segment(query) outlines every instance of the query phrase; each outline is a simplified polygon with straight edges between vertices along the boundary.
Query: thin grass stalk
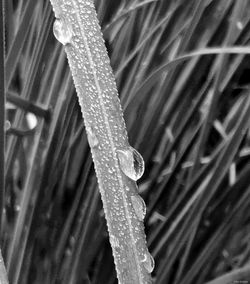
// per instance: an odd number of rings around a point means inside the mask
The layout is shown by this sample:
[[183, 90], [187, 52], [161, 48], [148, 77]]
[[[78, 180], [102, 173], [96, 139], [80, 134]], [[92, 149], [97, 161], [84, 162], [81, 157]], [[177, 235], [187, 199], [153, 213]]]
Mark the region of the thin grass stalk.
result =
[[3, 207], [4, 203], [4, 199], [5, 177], [5, 78], [4, 57], [5, 50], [4, 25], [4, 20], [3, 1], [0, 1], [0, 56], [0, 109], [0, 163], [0, 231], [1, 233], [2, 215]]
[[118, 70], [116, 72], [116, 76], [120, 75], [121, 73], [126, 67], [129, 63], [136, 55], [141, 49], [144, 45], [144, 44], [148, 43], [151, 38], [152, 40], [152, 38], [156, 32], [160, 31], [160, 30], [165, 23], [168, 22], [172, 15], [175, 11], [176, 7], [175, 7], [168, 13], [167, 13], [165, 17], [151, 30], [149, 34], [148, 34], [139, 42], [135, 48], [129, 55], [126, 59], [120, 66]]
[[[75, 249], [75, 251], [74, 258], [72, 258], [70, 267], [72, 268], [70, 273], [67, 273], [66, 277], [66, 281], [63, 283], [67, 283], [72, 284], [76, 283], [75, 278], [80, 274], [76, 272], [78, 271], [82, 271], [81, 270], [86, 268], [82, 266], [84, 265], [83, 264], [77, 263], [81, 256], [85, 253], [86, 249], [84, 249], [84, 245], [87, 233], [89, 232], [85, 229], [92, 226], [88, 225], [93, 222], [93, 212], [96, 212], [95, 207], [96, 207], [98, 203], [97, 202], [93, 203], [92, 203], [86, 199], [86, 205], [83, 204], [83, 208], [80, 210], [84, 212], [84, 217], [83, 219], [84, 221], [80, 230], [81, 233], [78, 240], [77, 241], [78, 245]], [[96, 192], [92, 192], [95, 194], [89, 194], [91, 195], [86, 198], [90, 199], [91, 198], [96, 200]]]
[[[35, 231], [37, 221], [41, 207], [37, 205], [43, 198], [46, 187], [47, 181], [50, 180], [50, 174], [48, 173], [50, 168], [51, 160], [47, 160], [43, 161], [44, 167], [40, 167], [38, 161], [42, 161], [41, 154], [46, 152], [50, 158], [55, 151], [55, 144], [52, 143], [52, 137], [59, 134], [56, 130], [57, 121], [61, 118], [58, 109], [62, 109], [63, 100], [58, 99], [51, 90], [48, 94], [49, 101], [46, 103], [49, 105], [53, 105], [53, 101], [57, 98], [57, 103], [54, 110], [53, 119], [50, 125], [50, 129], [47, 128], [44, 119], [40, 124], [35, 137], [34, 144], [35, 146], [33, 150], [31, 164], [36, 165], [36, 166], [31, 167], [27, 175], [26, 183], [24, 187], [25, 190], [21, 205], [22, 210], [19, 213], [16, 226], [13, 240], [10, 248], [9, 259], [13, 261], [11, 262], [8, 269], [13, 284], [19, 282], [23, 275], [22, 271], [26, 269], [23, 268], [25, 261], [24, 261], [33, 235], [31, 232]], [[70, 81], [70, 77], [66, 73], [65, 85], [62, 89], [66, 88], [66, 90], [62, 91], [62, 99], [72, 86], [66, 83]], [[55, 74], [57, 74], [55, 77], [59, 76], [59, 69], [57, 65]], [[43, 144], [43, 137], [47, 137], [47, 144]], [[20, 255], [17, 263], [15, 262], [17, 257], [17, 251]], [[25, 231], [20, 228], [26, 227]], [[53, 83], [57, 79], [53, 78]], [[57, 145], [58, 149], [61, 145]], [[49, 144], [48, 148], [45, 147]]]
[[19, 28], [17, 33], [13, 41], [12, 42], [7, 55], [6, 58], [5, 65], [6, 63], [6, 82], [7, 90], [11, 82], [11, 80], [16, 69], [19, 58], [20, 60], [21, 51], [30, 30], [29, 28], [31, 20], [32, 20], [32, 14], [35, 7], [36, 3], [35, 1], [27, 1], [23, 15], [21, 20], [20, 21]]
[[[235, 205], [230, 213], [226, 216], [224, 221], [209, 240], [206, 245], [202, 250], [196, 260], [185, 275], [181, 282], [178, 283], [183, 284], [188, 284], [193, 283], [193, 279], [199, 272], [204, 264], [208, 262], [212, 262], [216, 255], [215, 253], [211, 254], [208, 252], [218, 252], [217, 248], [220, 247], [220, 243], [225, 243], [231, 230], [235, 229], [234, 225], [236, 220], [239, 222], [239, 215], [242, 223], [243, 223], [242, 217], [244, 213], [249, 206], [249, 187], [246, 191], [242, 196]], [[249, 265], [238, 269], [215, 279], [208, 284], [220, 284], [233, 283], [237, 281], [241, 282], [242, 280], [243, 282], [249, 279]], [[239, 224], [236, 225], [239, 226]]]
[[[34, 63], [30, 66], [26, 66], [27, 70], [29, 70], [27, 79], [25, 81], [24, 87], [22, 91], [20, 96], [27, 99], [30, 98], [31, 92], [34, 87], [34, 83], [37, 73], [38, 67], [42, 59], [45, 44], [49, 31], [48, 29], [41, 31], [40, 35], [39, 40], [36, 41], [35, 46], [32, 57]], [[15, 136], [10, 137], [10, 138], [6, 148], [6, 170], [7, 178], [9, 174], [14, 162], [15, 157], [14, 156], [15, 150], [18, 146], [17, 145], [17, 140]], [[16, 128], [22, 120], [23, 116], [23, 111], [19, 110], [18, 109], [18, 113], [15, 117], [15, 119], [12, 125]], [[49, 9], [46, 9], [46, 12], [43, 17], [44, 24], [49, 26], [51, 19], [51, 15]], [[50, 6], [47, 7], [50, 8]]]
[[[2, 215], [4, 204], [4, 198], [5, 178], [5, 71], [4, 67], [5, 43], [4, 14], [4, 1], [0, 1], [0, 58], [0, 113], [0, 234], [2, 231]], [[6, 270], [4, 264], [4, 263], [0, 249], [0, 284], [6, 284], [8, 283]]]
[[118, 22], [122, 20], [128, 16], [129, 16], [130, 13], [133, 12], [138, 9], [143, 8], [144, 8], [145, 5], [150, 4], [159, 0], [147, 0], [140, 3], [133, 4], [132, 6], [128, 8], [123, 10], [118, 14], [112, 20], [103, 30], [104, 35], [105, 33], [109, 34], [111, 30], [117, 23]]
[[[150, 274], [154, 267], [154, 262], [147, 248], [143, 222], [145, 214], [145, 204], [139, 196], [136, 181], [143, 172], [143, 161], [141, 157], [129, 144], [125, 125], [115, 82], [98, 22], [93, 2], [89, 0], [84, 1], [72, 0], [51, 0], [57, 20], [54, 25], [54, 34], [59, 41], [64, 44], [77, 92], [91, 149], [105, 213], [119, 283], [126, 284], [136, 284], [153, 283]], [[135, 154], [139, 159], [136, 163]]]
[[206, 283], [207, 284], [219, 284], [238, 283], [247, 283], [250, 278], [250, 267], [248, 264], [247, 266], [237, 269], [222, 276], [211, 281]]
[[28, 112], [30, 112], [38, 116], [42, 117], [46, 119], [49, 119], [51, 115], [51, 113], [49, 109], [46, 109], [41, 106], [37, 104], [35, 104], [27, 100], [22, 98], [15, 93], [11, 91], [10, 90], [7, 94], [7, 101], [24, 110]]
[[[211, 130], [211, 126], [216, 114], [216, 107], [222, 92], [220, 88], [221, 81], [223, 80], [224, 75], [224, 71], [227, 65], [228, 55], [223, 54], [218, 56], [218, 71], [216, 72], [215, 79], [211, 102], [209, 108], [204, 124], [202, 128], [200, 137], [194, 159], [194, 165], [191, 169], [188, 178], [187, 184], [189, 184], [191, 179], [193, 175], [197, 170], [199, 166], [199, 161], [204, 151], [205, 145], [208, 137]], [[231, 21], [225, 40], [224, 46], [226, 46], [232, 42], [232, 37], [234, 30], [234, 25], [235, 23]], [[234, 9], [234, 14], [238, 12], [240, 4], [238, 2]]]
[[[205, 143], [207, 136], [209, 133], [209, 128], [207, 124], [211, 122], [212, 114], [210, 119], [210, 111], [204, 124], [201, 134], [201, 138], [198, 143], [199, 147], [196, 154], [193, 168], [190, 172], [187, 184], [189, 184], [192, 177], [193, 173], [195, 173], [197, 169], [199, 164], [198, 160], [202, 157], [203, 148], [202, 143]], [[194, 240], [198, 230], [199, 221], [194, 223], [193, 229], [189, 238], [187, 244], [179, 270], [176, 279], [176, 283], [179, 283], [184, 270], [187, 265], [187, 260], [190, 254], [191, 249], [194, 244]], [[216, 77], [215, 85], [215, 89], [213, 95], [211, 106], [211, 115], [214, 102], [217, 106], [217, 100], [219, 99], [221, 90], [220, 87], [223, 75], [223, 71], [225, 68], [228, 57], [224, 55], [220, 55], [224, 58], [218, 60], [221, 64], [220, 68]], [[236, 20], [240, 9], [239, 9], [241, 5], [239, 3], [235, 6], [233, 14], [235, 21], [232, 21], [227, 36], [226, 43], [230, 42], [231, 37], [232, 39], [234, 25], [236, 26]], [[207, 133], [202, 134], [204, 130]], [[204, 139], [203, 142], [201, 140]]]
[[183, 62], [188, 60], [193, 57], [198, 57], [204, 55], [226, 54], [250, 54], [250, 48], [248, 47], [234, 46], [225, 46], [227, 47], [222, 47], [204, 48], [200, 49], [178, 56], [170, 61], [164, 64], [151, 73], [142, 83], [138, 88], [135, 93], [134, 96], [135, 96], [140, 93], [144, 92], [151, 87], [155, 80], [160, 77], [162, 73], [174, 67]]

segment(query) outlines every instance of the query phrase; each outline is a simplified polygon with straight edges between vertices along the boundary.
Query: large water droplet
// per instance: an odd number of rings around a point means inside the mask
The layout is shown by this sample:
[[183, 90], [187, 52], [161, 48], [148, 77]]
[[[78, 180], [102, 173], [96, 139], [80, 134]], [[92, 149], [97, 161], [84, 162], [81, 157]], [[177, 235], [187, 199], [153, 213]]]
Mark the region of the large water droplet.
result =
[[87, 134], [88, 138], [88, 139], [90, 146], [94, 148], [98, 146], [99, 142], [99, 141], [96, 136], [92, 128], [92, 127], [87, 126], [86, 129]]
[[64, 45], [68, 44], [71, 42], [72, 36], [73, 34], [71, 25], [68, 23], [62, 18], [63, 19], [56, 19], [53, 26], [53, 32], [55, 37], [58, 41]]
[[117, 150], [118, 157], [120, 165], [121, 168], [125, 175], [126, 175], [133, 180], [136, 181], [143, 175], [144, 171], [144, 161], [141, 155], [134, 148], [130, 147], [128, 149], [124, 150]]
[[132, 205], [137, 216], [140, 221], [143, 221], [145, 217], [146, 213], [146, 205], [143, 199], [138, 195], [135, 195], [131, 196], [131, 199]]
[[144, 267], [148, 272], [149, 273], [150, 273], [154, 270], [155, 264], [154, 257], [153, 259], [152, 255], [148, 252], [144, 254], [144, 258], [140, 261], [142, 262]]

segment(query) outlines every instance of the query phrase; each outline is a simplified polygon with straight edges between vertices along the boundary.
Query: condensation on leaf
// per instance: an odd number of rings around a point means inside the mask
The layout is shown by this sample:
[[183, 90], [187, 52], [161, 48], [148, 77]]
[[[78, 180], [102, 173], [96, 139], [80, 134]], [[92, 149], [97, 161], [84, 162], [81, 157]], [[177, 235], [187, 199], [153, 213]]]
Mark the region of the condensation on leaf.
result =
[[119, 241], [114, 235], [110, 235], [110, 243], [113, 248], [119, 248]]

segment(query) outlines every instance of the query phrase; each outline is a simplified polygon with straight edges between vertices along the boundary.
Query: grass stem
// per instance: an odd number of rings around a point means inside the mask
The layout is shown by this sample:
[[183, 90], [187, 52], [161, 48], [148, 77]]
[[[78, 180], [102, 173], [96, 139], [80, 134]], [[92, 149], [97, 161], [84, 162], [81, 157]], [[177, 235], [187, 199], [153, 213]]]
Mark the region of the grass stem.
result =
[[[133, 179], [134, 162], [139, 161], [138, 168], [139, 172], [143, 167], [143, 162], [140, 155], [130, 147], [114, 77], [98, 22], [93, 1], [80, 1], [76, 0], [66, 1], [51, 0], [57, 20], [54, 25], [54, 34], [59, 41], [64, 44], [77, 92], [88, 136], [104, 208], [119, 283], [128, 284], [140, 284], [151, 283], [151, 273], [154, 266], [154, 262], [147, 248], [143, 224], [142, 220], [145, 214], [145, 204], [139, 196], [136, 183]], [[123, 162], [126, 167], [120, 167]], [[123, 158], [118, 159], [121, 154]]]

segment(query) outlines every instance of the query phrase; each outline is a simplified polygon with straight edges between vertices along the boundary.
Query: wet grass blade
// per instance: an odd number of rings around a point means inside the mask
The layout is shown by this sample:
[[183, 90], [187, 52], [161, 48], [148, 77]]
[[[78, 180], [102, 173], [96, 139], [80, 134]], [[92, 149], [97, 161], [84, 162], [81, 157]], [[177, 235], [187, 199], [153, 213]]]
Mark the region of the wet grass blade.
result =
[[[108, 227], [118, 278], [121, 283], [152, 283], [150, 274], [154, 267], [151, 256], [148, 251], [142, 221], [143, 217], [137, 217], [144, 209], [144, 203], [137, 193], [136, 178], [130, 177], [122, 167], [129, 167], [126, 161], [119, 159], [119, 154], [129, 150], [128, 139], [115, 84], [102, 36], [97, 20], [93, 3], [89, 2], [87, 6], [77, 1], [72, 0], [70, 8], [67, 2], [51, 1], [57, 18], [54, 28], [55, 37], [64, 45], [74, 80], [88, 136], [94, 163]], [[132, 202], [136, 197], [137, 205]], [[93, 47], [92, 35], [95, 39]], [[132, 153], [132, 168], [134, 162]], [[98, 119], [96, 114], [103, 119]]]

